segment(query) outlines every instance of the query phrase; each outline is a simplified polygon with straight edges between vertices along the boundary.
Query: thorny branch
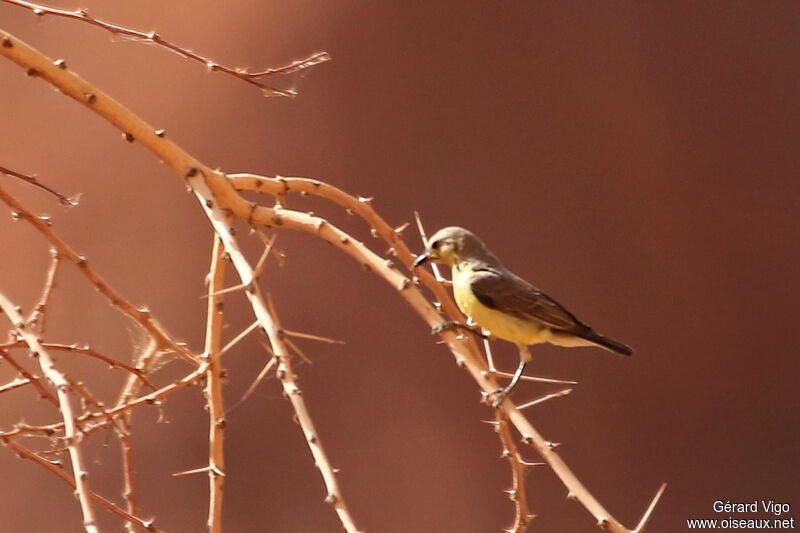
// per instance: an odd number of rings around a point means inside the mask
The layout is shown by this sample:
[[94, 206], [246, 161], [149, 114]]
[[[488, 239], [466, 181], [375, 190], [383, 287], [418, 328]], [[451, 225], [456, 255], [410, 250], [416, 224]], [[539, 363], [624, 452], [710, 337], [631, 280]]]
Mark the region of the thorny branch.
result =
[[[46, 460], [20, 444], [12, 440], [5, 439], [4, 444], [15, 451], [21, 458], [28, 459], [50, 471], [59, 477], [74, 489], [76, 488], [75, 480], [65, 471], [60, 463]], [[120, 516], [126, 520], [126, 522], [134, 524], [147, 531], [153, 533], [164, 533], [163, 531], [155, 527], [151, 521], [146, 521], [135, 516], [127, 512], [101, 496], [90, 490], [88, 494], [91, 499], [111, 512]]]
[[[279, 364], [279, 377], [299, 417], [305, 408], [288, 365], [288, 351], [282, 342], [280, 328], [265, 305], [254, 279], [253, 270], [239, 251], [228, 217], [240, 218], [251, 224], [305, 231], [326, 240], [390, 283], [431, 327], [443, 321], [435, 305], [431, 304], [409, 278], [396, 269], [393, 262], [380, 257], [363, 244], [324, 219], [283, 207], [283, 199], [293, 186], [300, 192], [318, 195], [333, 201], [365, 219], [376, 234], [389, 244], [389, 252], [408, 267], [414, 258], [399, 236], [401, 228], [393, 229], [381, 219], [369, 205], [370, 198], [355, 198], [313, 179], [290, 184], [285, 178], [269, 179], [251, 175], [236, 176], [277, 197], [278, 202], [271, 208], [248, 202], [240, 196], [225, 175], [206, 166], [164, 136], [164, 131], [155, 129], [95, 87], [68, 70], [62, 61], [54, 62], [7, 33], [0, 32], [0, 53], [59, 88], [63, 92], [99, 114], [123, 131], [127, 140], [139, 142], [178, 173], [198, 199], [236, 267], [258, 321], [267, 332]], [[535, 448], [578, 501], [594, 516], [600, 526], [614, 533], [640, 532], [664, 489], [659, 491], [636, 528], [630, 531], [611, 516], [580, 482], [554, 450], [554, 446], [539, 434], [517, 407], [507, 400], [502, 407], [502, 413], [517, 429], [525, 442]], [[492, 393], [498, 386], [472, 338], [461, 338], [448, 330], [439, 334], [455, 357], [458, 365], [468, 370], [483, 391]], [[111, 414], [127, 412], [134, 406], [161, 399], [163, 395], [193, 382], [208, 370], [208, 362], [204, 362], [190, 374], [168, 387], [135, 399], [128, 398], [114, 409], [81, 417], [81, 425], [94, 420], [98, 426]], [[445, 288], [427, 272], [419, 271], [419, 279], [434, 295], [440, 308], [453, 319], [460, 316]], [[86, 267], [73, 252], [45, 231], [37, 217], [23, 211], [23, 216], [43, 232], [58, 250], [79, 267]], [[303, 425], [312, 452], [319, 461], [318, 437], [310, 425]], [[166, 342], [165, 334], [151, 324], [150, 333], [165, 346], [173, 348], [175, 342]], [[18, 204], [0, 189], [0, 198], [19, 213]], [[332, 501], [344, 525], [348, 524], [337, 501]], [[146, 315], [131, 313], [139, 322], [146, 321]], [[2, 0], [20, 5], [20, 0]], [[248, 188], [239, 182], [237, 188]]]
[[220, 64], [205, 56], [167, 40], [154, 31], [144, 32], [132, 29], [96, 18], [88, 13], [86, 9], [67, 10], [55, 8], [22, 0], [0, 0], [6, 3], [31, 10], [35, 16], [42, 17], [48, 15], [81, 21], [104, 29], [115, 35], [153, 44], [174, 52], [185, 58], [199, 62], [204, 65], [209, 72], [220, 72], [233, 76], [257, 87], [266, 95], [285, 96], [293, 97], [297, 95], [297, 91], [293, 89], [281, 89], [267, 85], [261, 81], [262, 78], [277, 74], [289, 74], [301, 71], [330, 60], [330, 56], [325, 52], [317, 52], [307, 57], [276, 68], [269, 68], [251, 73], [247, 68], [233, 68]]
[[524, 477], [528, 468], [542, 463], [528, 463], [522, 459], [502, 410], [497, 410], [495, 414], [495, 421], [492, 422], [503, 447], [501, 456], [508, 459], [512, 474], [512, 487], [507, 492], [515, 505], [515, 518], [511, 527], [506, 530], [510, 533], [522, 533], [531, 520], [536, 516], [529, 512], [524, 481]]
[[28, 175], [0, 166], [0, 173], [8, 175], [20, 179], [53, 195], [57, 198], [62, 205], [69, 207], [73, 207], [78, 205], [78, 196], [68, 197], [61, 193], [38, 181], [34, 175]]
[[204, 354], [208, 361], [208, 369], [206, 373], [206, 387], [205, 392], [209, 417], [209, 463], [208, 467], [209, 491], [208, 529], [210, 533], [222, 533], [222, 508], [225, 467], [223, 445], [225, 424], [222, 388], [223, 370], [221, 364], [220, 344], [222, 335], [223, 301], [222, 295], [215, 295], [224, 285], [225, 264], [224, 257], [224, 247], [219, 237], [215, 234], [209, 276], [206, 333], [206, 341]]
[[69, 394], [70, 387], [66, 378], [55, 366], [51, 357], [41, 344], [38, 338], [25, 322], [17, 308], [4, 294], [0, 293], [0, 309], [4, 312], [30, 348], [32, 356], [37, 359], [44, 375], [56, 390], [59, 407], [64, 423], [65, 438], [69, 453], [77, 494], [84, 520], [84, 527], [87, 533], [99, 533], [95, 520], [88, 494], [88, 474], [83, 462], [82, 455], [79, 447], [81, 438], [75, 420]]
[[[94, 269], [89, 266], [87, 258], [78, 254], [61, 239], [52, 229], [52, 224], [49, 219], [34, 215], [15, 198], [0, 186], [0, 201], [4, 202], [10, 208], [15, 219], [24, 219], [28, 221], [41, 233], [47, 238], [59, 255], [73, 263], [110, 302], [124, 313], [140, 323], [164, 349], [171, 349], [193, 365], [197, 364], [193, 355], [189, 353], [186, 347], [174, 341], [171, 337], [152, 317], [149, 310], [145, 308], [137, 308], [109, 285], [104, 280]], [[4, 50], [8, 47], [0, 46], [0, 50]]]
[[[51, 350], [83, 355], [100, 360], [108, 364], [110, 369], [114, 369], [118, 368], [126, 371], [131, 374], [144, 385], [152, 390], [156, 390], [155, 385], [148, 379], [143, 371], [128, 364], [85, 346], [69, 345], [54, 343], [43, 342], [42, 345], [46, 348]], [[22, 339], [0, 345], [0, 351], [14, 348], [18, 348], [26, 345]]]

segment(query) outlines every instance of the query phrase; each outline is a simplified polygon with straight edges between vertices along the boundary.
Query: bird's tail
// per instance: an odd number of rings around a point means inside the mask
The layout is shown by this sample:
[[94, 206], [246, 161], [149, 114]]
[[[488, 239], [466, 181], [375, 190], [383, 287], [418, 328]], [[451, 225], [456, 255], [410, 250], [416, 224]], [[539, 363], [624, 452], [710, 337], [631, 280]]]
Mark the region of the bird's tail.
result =
[[593, 331], [591, 331], [581, 337], [603, 348], [621, 355], [630, 356], [633, 354], [632, 348], [622, 343], [601, 335]]

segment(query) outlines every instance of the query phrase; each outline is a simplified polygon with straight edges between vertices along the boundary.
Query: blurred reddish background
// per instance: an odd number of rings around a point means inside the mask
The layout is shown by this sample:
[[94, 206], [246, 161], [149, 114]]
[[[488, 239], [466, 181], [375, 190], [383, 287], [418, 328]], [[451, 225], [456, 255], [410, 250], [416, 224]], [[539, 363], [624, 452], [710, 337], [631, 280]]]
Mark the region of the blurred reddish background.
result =
[[[417, 209], [430, 230], [453, 223], [472, 229], [516, 272], [539, 285], [599, 331], [635, 346], [634, 359], [616, 358], [600, 350], [536, 348], [532, 373], [579, 380], [574, 394], [533, 409], [527, 414], [600, 501], [625, 524], [633, 526], [662, 480], [670, 484], [648, 527], [652, 533], [684, 531], [687, 517], [715, 518], [714, 499], [787, 501], [800, 519], [798, 358], [799, 114], [800, 6], [795, 2], [455, 2], [82, 2], [65, 7], [86, 7], [97, 17], [160, 34], [230, 66], [276, 66], [323, 49], [335, 59], [300, 76], [273, 80], [300, 89], [299, 99], [264, 98], [252, 87], [160, 49], [113, 38], [100, 29], [0, 4], [0, 25], [100, 86], [211, 166], [234, 171], [318, 177], [356, 195], [375, 196], [375, 207], [392, 225], [410, 221]], [[391, 288], [327, 245], [306, 235], [279, 232], [278, 245], [288, 255], [283, 269], [271, 262], [262, 286], [273, 295], [284, 327], [346, 340], [340, 347], [301, 341], [314, 364], [298, 366], [303, 390], [358, 524], [367, 532], [499, 531], [511, 522], [514, 509], [504, 493], [510, 474], [475, 386]], [[204, 324], [203, 279], [208, 267], [211, 238], [206, 218], [178, 179], [139, 145], [125, 143], [111, 126], [7, 61], [0, 61], [0, 165], [31, 173], [66, 194], [83, 193], [80, 207], [65, 211], [50, 197], [2, 176], [0, 180], [34, 210], [53, 214], [57, 231], [134, 303], [148, 305], [170, 331], [200, 351]], [[254, 338], [226, 356], [228, 413], [225, 524], [227, 531], [330, 532], [341, 530], [305, 445], [273, 378], [244, 403], [236, 404], [266, 359]], [[141, 513], [169, 532], [197, 532], [205, 528], [206, 476], [171, 477], [172, 473], [199, 467], [207, 460], [206, 416], [199, 388], [171, 396], [159, 425], [155, 409], [135, 414], [134, 441]], [[61, 480], [1, 449], [0, 528], [4, 531], [80, 531], [79, 506]], [[49, 320], [48, 340], [86, 344], [129, 360], [144, 338], [69, 266], [62, 271]], [[28, 308], [37, 296], [47, 264], [47, 244], [30, 227], [0, 215], [0, 289]], [[527, 477], [535, 531], [596, 532], [593, 521], [546, 468]], [[121, 502], [117, 446], [113, 436], [96, 434], [90, 440], [92, 486]], [[9, 428], [25, 411], [27, 423], [43, 422], [57, 415], [23, 389], [0, 397], [0, 427]], [[109, 401], [122, 377], [91, 362], [69, 363]], [[240, 297], [229, 302], [229, 338], [252, 320]], [[356, 221], [314, 202], [310, 206], [367, 240], [369, 235]], [[515, 348], [499, 342], [494, 348], [506, 369], [516, 365]], [[519, 402], [554, 389], [525, 384], [515, 394]], [[119, 521], [98, 510], [106, 529], [118, 530]], [[177, 362], [164, 370], [161, 381], [184, 371]], [[14, 373], [0, 364], [0, 377], [7, 381]], [[412, 230], [406, 231], [409, 244], [421, 248]]]

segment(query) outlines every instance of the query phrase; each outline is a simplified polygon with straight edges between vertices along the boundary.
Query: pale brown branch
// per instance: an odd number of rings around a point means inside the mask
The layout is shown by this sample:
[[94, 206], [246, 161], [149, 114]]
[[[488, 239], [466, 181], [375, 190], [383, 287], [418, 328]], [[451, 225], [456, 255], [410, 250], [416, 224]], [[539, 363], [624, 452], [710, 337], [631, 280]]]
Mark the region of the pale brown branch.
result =
[[295, 412], [296, 418], [302, 430], [310, 450], [315, 460], [315, 464], [321, 473], [328, 491], [325, 501], [334, 507], [345, 530], [351, 533], [359, 533], [355, 523], [346, 505], [333, 468], [329, 461], [304, 400], [295, 375], [292, 370], [288, 350], [280, 336], [276, 323], [272, 322], [267, 328], [267, 334], [273, 347], [278, 363], [276, 374], [283, 386], [284, 392]]
[[[122, 458], [122, 474], [124, 487], [122, 493], [128, 512], [132, 515], [137, 512], [136, 484], [134, 480], [133, 455], [133, 448], [131, 440], [131, 417], [130, 412], [125, 412], [117, 420], [117, 434], [119, 438], [120, 454]], [[145, 371], [158, 356], [158, 344], [152, 338], [147, 347], [139, 358], [138, 367], [128, 378], [117, 402], [117, 406], [126, 405], [139, 389], [140, 384], [150, 382], [135, 378], [142, 376], [143, 379]], [[131, 523], [127, 522], [125, 526], [129, 533], [132, 531]], [[89, 433], [88, 428], [84, 427], [84, 432]]]
[[645, 526], [657, 504], [666, 489], [667, 485], [666, 483], [663, 483], [652, 500], [651, 503], [643, 515], [633, 533], [639, 533], [643, 531]]
[[266, 261], [270, 254], [273, 248], [275, 241], [277, 237], [277, 233], [270, 238], [267, 238], [261, 231], [257, 231], [257, 234], [262, 241], [264, 242], [265, 248], [254, 269], [254, 278], [258, 279], [264, 268]]
[[[488, 372], [497, 377], [509, 378], [513, 378], [514, 374], [497, 370], [495, 366], [490, 343], [488, 338], [483, 338], [484, 350], [489, 368]], [[546, 378], [535, 376], [520, 375], [520, 380], [525, 381], [554, 384], [558, 384], [577, 385], [576, 381], [556, 379], [552, 378]]]
[[[47, 470], [55, 474], [75, 490], [76, 484], [74, 478], [67, 473], [63, 468], [60, 462], [48, 461], [25, 447], [12, 440], [7, 439], [3, 439], [3, 443], [10, 448], [22, 458], [27, 459], [43, 467]], [[151, 533], [165, 533], [160, 529], [155, 527], [152, 521], [146, 521], [131, 514], [89, 489], [88, 495], [91, 499], [109, 511], [125, 519], [127, 523], [131, 523]]]
[[78, 196], [68, 197], [44, 184], [38, 181], [35, 175], [29, 175], [0, 166], [0, 173], [2, 173], [17, 178], [26, 182], [35, 187], [42, 189], [57, 198], [62, 205], [69, 207], [73, 207], [78, 205]]
[[[128, 400], [118, 403], [115, 407], [98, 412], [86, 413], [76, 419], [76, 423], [80, 426], [82, 433], [87, 434], [108, 424], [108, 420], [142, 405], [157, 405], [168, 396], [180, 390], [193, 384], [204, 377], [207, 367], [207, 363], [202, 363], [199, 367], [182, 378], [151, 393], [134, 399], [126, 394], [121, 395]], [[53, 424], [37, 426], [22, 424], [17, 424], [13, 430], [0, 432], [0, 438], [10, 438], [20, 434], [33, 433], [40, 433], [51, 435], [64, 428], [64, 422], [53, 423]], [[132, 375], [133, 384], [139, 383]], [[88, 426], [89, 423], [95, 423], [95, 426]]]
[[[157, 389], [144, 374], [141, 370], [133, 367], [123, 362], [89, 348], [75, 345], [68, 345], [57, 343], [52, 343], [42, 342], [42, 345], [47, 349], [88, 356], [102, 361], [106, 363], [113, 369], [118, 368], [126, 371], [133, 375], [151, 390]], [[27, 344], [21, 340], [17, 340], [0, 346], [0, 350], [22, 347]]]
[[[428, 244], [428, 239], [419, 212], [415, 210], [414, 215], [418, 231], [421, 238], [424, 250], [426, 249]], [[449, 283], [440, 272], [437, 263], [431, 262], [431, 267], [434, 273], [434, 277], [437, 282], [445, 284]]]
[[[240, 197], [223, 174], [208, 167], [163, 136], [163, 131], [155, 129], [95, 87], [27, 45], [7, 33], [0, 31], [0, 53], [59, 88], [61, 92], [86, 105], [123, 131], [127, 139], [140, 142], [181, 176], [201, 203], [215, 231], [223, 240], [228, 251], [237, 250], [236, 242], [231, 236], [232, 228], [225, 220], [230, 215], [251, 223], [300, 230], [315, 234], [338, 247], [356, 260], [365, 268], [376, 272], [394, 287], [406, 299], [431, 327], [441, 322], [441, 316], [407, 277], [396, 270], [391, 263], [378, 257], [365, 246], [323, 219], [285, 209], [271, 209], [248, 202]], [[501, 407], [526, 441], [534, 446], [570, 491], [592, 514], [600, 525], [615, 533], [630, 532], [608, 513], [588, 491], [524, 416], [509, 400]], [[407, 266], [411, 265], [413, 256], [395, 230], [386, 224], [369, 205], [369, 199], [353, 197], [315, 180], [301, 180], [297, 185], [297, 193], [304, 187], [314, 194], [329, 198], [364, 218], [377, 234], [390, 244], [390, 251]], [[483, 374], [487, 368], [472, 338], [458, 339], [451, 331], [440, 334], [452, 352], [458, 365], [467, 369], [484, 392], [493, 392], [497, 387], [495, 380]], [[427, 271], [420, 269], [417, 277], [434, 295], [447, 315], [456, 320], [461, 315], [443, 285], [438, 283]], [[256, 315], [271, 339], [278, 336], [278, 332], [257, 291], [245, 291]], [[245, 287], [253, 281], [253, 272], [242, 253], [231, 253], [231, 257]], [[286, 195], [289, 179], [278, 178], [272, 181], [281, 189], [273, 194]], [[280, 360], [278, 372], [285, 371], [286, 353], [275, 351]], [[291, 400], [300, 389], [288, 387], [282, 380]], [[254, 187], [263, 186], [267, 181], [260, 177], [253, 177]], [[196, 379], [196, 371], [183, 379]]]
[[4, 385], [0, 386], [0, 394], [22, 387], [33, 382], [27, 378], [18, 378]]
[[[521, 375], [520, 378], [521, 381], [525, 381], [541, 383], [554, 384], [559, 384], [576, 385], [577, 382], [569, 380], [564, 380], [552, 378], [547, 378], [536, 376]], [[505, 378], [512, 378], [515, 374], [499, 371], [490, 372], [495, 376]]]
[[[260, 372], [259, 374], [245, 392], [242, 397], [239, 403], [243, 402], [249, 397], [264, 378], [270, 370], [274, 367], [277, 362], [277, 358], [273, 356], [270, 359]], [[265, 348], [271, 352], [271, 348], [265, 345]]]
[[[25, 321], [30, 326], [37, 324], [41, 331], [44, 327], [44, 315], [46, 307], [55, 285], [55, 278], [59, 263], [59, 258], [57, 253], [53, 253], [50, 267], [49, 267], [44, 287], [39, 301]], [[56, 406], [58, 406], [58, 401], [38, 380], [12, 358], [7, 349], [15, 347], [15, 345], [26, 346], [24, 341], [15, 342], [16, 336], [13, 329], [9, 333], [9, 340], [7, 344], [0, 346], [0, 356], [7, 360], [15, 369], [21, 373], [26, 381], [21, 386], [27, 383], [32, 383], [43, 397], [48, 399]], [[7, 171], [1, 167], [1, 171]], [[7, 389], [2, 390], [11, 390], [11, 388]]]
[[503, 447], [502, 456], [509, 460], [512, 476], [512, 488], [507, 492], [515, 505], [515, 517], [514, 522], [510, 528], [506, 530], [510, 533], [522, 533], [534, 515], [530, 513], [527, 501], [524, 476], [528, 466], [521, 458], [502, 410], [496, 410], [495, 427]]
[[[198, 198], [202, 200], [209, 218], [236, 270], [243, 285], [247, 287], [245, 293], [259, 323], [269, 338], [278, 361], [277, 375], [294, 410], [311, 452], [328, 490], [326, 501], [332, 505], [346, 531], [356, 533], [358, 530], [344, 500], [332, 467], [323, 448], [291, 368], [289, 358], [289, 353], [278, 325], [267, 307], [255, 281], [254, 272], [235, 240], [227, 216], [214, 201], [216, 189], [212, 192], [215, 181], [204, 179], [204, 172], [201, 171], [194, 175], [187, 177], [187, 181], [193, 189]], [[255, 216], [259, 208], [253, 204], [249, 210], [249, 216]]]
[[15, 306], [4, 294], [0, 292], [0, 308], [4, 312], [28, 345], [40, 364], [43, 374], [55, 387], [59, 405], [64, 423], [65, 439], [69, 450], [70, 460], [76, 485], [76, 491], [84, 520], [84, 527], [87, 533], [99, 533], [88, 494], [88, 474], [84, 466], [79, 446], [81, 437], [78, 433], [69, 396], [69, 384], [65, 377], [54, 365], [53, 361], [48, 352], [44, 349], [36, 335], [32, 332]]
[[[374, 234], [383, 239], [390, 247], [390, 254], [397, 257], [405, 266], [410, 267], [415, 257], [400, 236], [407, 225], [394, 228], [379, 216], [370, 203], [370, 199], [362, 197], [355, 197], [331, 185], [315, 179], [299, 177], [267, 177], [249, 173], [226, 174], [226, 176], [237, 190], [249, 190], [277, 196], [295, 193], [318, 196], [334, 202], [350, 213], [360, 216], [373, 230]], [[419, 278], [434, 294], [449, 318], [456, 320], [462, 319], [462, 315], [444, 287], [429, 273], [422, 268], [416, 272]], [[475, 343], [471, 339], [467, 341], [475, 355], [480, 356]]]
[[517, 407], [520, 411], [538, 404], [540, 404], [552, 399], [565, 396], [571, 393], [573, 389], [564, 389], [555, 393], [548, 394], [542, 397], [533, 400], [523, 404]]
[[35, 387], [41, 396], [51, 402], [54, 406], [58, 407], [58, 401], [54, 395], [40, 382], [39, 378], [35, 377], [16, 361], [6, 349], [0, 346], [0, 356], [8, 362], [26, 379]]
[[[59, 255], [72, 262], [107, 299], [116, 307], [139, 323], [155, 338], [165, 347], [169, 347], [189, 362], [196, 365], [196, 361], [186, 348], [174, 341], [170, 336], [155, 320], [147, 309], [135, 307], [109, 285], [104, 280], [97, 272], [88, 265], [86, 258], [78, 254], [53, 231], [49, 222], [33, 214], [4, 189], [0, 187], [0, 198], [12, 211], [15, 217], [19, 219], [24, 219], [31, 223], [51, 244], [57, 250]], [[0, 45], [0, 52], [6, 49]], [[4, 33], [0, 31], [0, 37]]]
[[223, 300], [221, 296], [215, 294], [224, 283], [225, 265], [223, 243], [219, 236], [215, 234], [209, 276], [206, 333], [204, 354], [208, 362], [205, 393], [208, 406], [209, 422], [209, 462], [208, 471], [209, 485], [208, 532], [213, 533], [222, 533], [222, 511], [224, 476], [225, 468], [223, 443], [224, 439], [225, 420], [222, 387], [223, 371], [220, 360], [221, 354], [220, 347], [222, 334]]
[[312, 340], [318, 341], [330, 344], [345, 344], [345, 342], [340, 340], [330, 338], [316, 335], [298, 332], [282, 329], [283, 333], [287, 336]]
[[[220, 351], [219, 355], [221, 356], [234, 346], [253, 331], [259, 327], [259, 321], [255, 321], [246, 328], [224, 346]], [[219, 291], [215, 294], [218, 295]]]
[[44, 331], [45, 325], [46, 309], [54, 289], [56, 276], [60, 262], [60, 257], [55, 249], [51, 249], [51, 263], [48, 269], [46, 280], [39, 301], [34, 307], [32, 312], [26, 319], [26, 323], [30, 326], [36, 326], [40, 332]]
[[[127, 511], [130, 515], [134, 515], [137, 511], [137, 500], [134, 481], [134, 473], [133, 458], [132, 441], [130, 433], [131, 427], [129, 417], [124, 415], [117, 419], [117, 433], [120, 444], [120, 451], [122, 459], [123, 485], [124, 483], [123, 495], [126, 505]], [[127, 520], [125, 524], [127, 532], [132, 533], [133, 529], [133, 522]]]
[[257, 87], [268, 95], [288, 96], [293, 97], [297, 95], [297, 91], [292, 89], [282, 89], [269, 86], [259, 80], [261, 78], [276, 74], [291, 74], [331, 60], [331, 56], [326, 52], [317, 52], [307, 57], [276, 68], [268, 68], [254, 73], [245, 68], [232, 68], [218, 63], [187, 48], [182, 47], [165, 39], [155, 31], [143, 32], [101, 20], [90, 15], [86, 9], [67, 10], [55, 8], [22, 0], [0, 0], [6, 3], [31, 10], [36, 15], [40, 17], [48, 15], [81, 21], [104, 29], [115, 35], [160, 46], [183, 57], [203, 64], [209, 72], [221, 72], [244, 81]]
[[302, 358], [306, 363], [312, 364], [312, 362], [306, 355], [299, 347], [299, 346], [290, 339], [284, 336], [283, 340], [286, 344], [291, 350]]

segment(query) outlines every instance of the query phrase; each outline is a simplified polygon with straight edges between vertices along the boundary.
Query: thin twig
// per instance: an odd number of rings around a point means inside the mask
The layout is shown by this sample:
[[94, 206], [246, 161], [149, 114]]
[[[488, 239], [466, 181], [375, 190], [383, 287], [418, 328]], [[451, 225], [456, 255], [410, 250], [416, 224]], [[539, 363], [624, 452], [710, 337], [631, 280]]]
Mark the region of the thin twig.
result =
[[29, 372], [11, 356], [5, 348], [0, 347], [0, 356], [10, 364], [26, 379], [36, 388], [42, 398], [46, 399], [58, 408], [58, 401], [54, 395], [40, 382], [40, 379], [34, 376]]
[[[85, 413], [76, 419], [76, 423], [81, 429], [82, 433], [87, 434], [97, 429], [107, 426], [109, 417], [113, 418], [122, 413], [126, 413], [142, 405], [158, 405], [168, 396], [195, 383], [204, 377], [207, 367], [207, 363], [202, 363], [199, 367], [180, 379], [146, 395], [134, 399], [126, 391], [121, 396], [127, 400], [119, 402], [115, 407], [98, 412]], [[47, 425], [35, 426], [23, 424], [17, 424], [13, 430], [7, 431], [0, 431], [0, 438], [9, 438], [20, 434], [33, 433], [41, 433], [49, 436], [64, 428], [64, 421]], [[130, 380], [134, 385], [134, 391], [139, 383], [133, 375]]]
[[[51, 250], [52, 256], [51, 262], [43, 290], [41, 295], [39, 301], [25, 321], [29, 326], [36, 325], [41, 332], [44, 328], [45, 310], [55, 285], [55, 279], [59, 263], [59, 256], [55, 252]], [[11, 357], [7, 350], [16, 346], [28, 346], [23, 340], [16, 341], [16, 336], [13, 329], [9, 333], [9, 343], [0, 346], [0, 356], [7, 360], [16, 369], [22, 374], [27, 383], [32, 383], [43, 397], [51, 401], [54, 405], [58, 406], [58, 400], [39, 382], [38, 378], [34, 377]]]
[[[38, 181], [35, 175], [29, 175], [0, 166], [0, 173], [8, 175], [22, 180], [34, 186], [42, 189], [56, 197], [62, 205], [69, 207], [73, 207], [78, 205], [78, 196], [68, 197], [44, 184]], [[1, 0], [5, 2], [10, 0]]]
[[[258, 375], [245, 392], [242, 396], [237, 405], [242, 402], [246, 401], [270, 370], [274, 367], [277, 362], [277, 358], [273, 356], [262, 369]], [[264, 346], [267, 348], [269, 346]]]
[[33, 382], [27, 378], [18, 378], [4, 385], [0, 386], [0, 394], [19, 388]]
[[[40, 233], [44, 235], [60, 255], [76, 265], [79, 269], [100, 292], [116, 307], [142, 325], [164, 347], [168, 347], [173, 350], [186, 360], [195, 365], [198, 364], [185, 347], [174, 341], [171, 337], [155, 320], [146, 308], [137, 308], [109, 285], [104, 280], [96, 271], [89, 266], [85, 257], [79, 255], [69, 246], [53, 231], [49, 222], [35, 215], [26, 208], [15, 198], [6, 191], [0, 187], [0, 200], [10, 207], [15, 217], [29, 221]], [[0, 51], [6, 49], [0, 46]]]
[[518, 448], [515, 443], [503, 411], [497, 409], [496, 414], [495, 427], [503, 447], [502, 456], [509, 460], [512, 476], [512, 487], [507, 492], [515, 505], [515, 517], [513, 525], [507, 531], [511, 533], [521, 533], [535, 515], [530, 513], [527, 501], [524, 477], [528, 464], [521, 459]]
[[345, 344], [345, 342], [341, 340], [310, 334], [282, 329], [283, 333], [287, 336], [305, 339], [318, 341], [330, 344]]
[[294, 61], [286, 65], [276, 68], [269, 68], [256, 72], [250, 72], [245, 68], [233, 68], [222, 65], [187, 48], [184, 48], [165, 39], [155, 32], [143, 32], [101, 20], [90, 15], [86, 9], [77, 9], [72, 11], [54, 8], [22, 0], [0, 0], [6, 3], [31, 10], [34, 14], [40, 17], [49, 15], [81, 21], [104, 29], [115, 35], [153, 44], [164, 48], [180, 55], [185, 58], [199, 62], [204, 65], [209, 72], [219, 71], [235, 77], [258, 87], [266, 94], [293, 97], [297, 95], [297, 91], [292, 89], [282, 89], [269, 86], [260, 81], [261, 78], [276, 74], [291, 74], [331, 60], [330, 56], [325, 52], [317, 52], [304, 59]]
[[39, 332], [44, 332], [45, 326], [46, 310], [51, 296], [55, 287], [55, 281], [60, 263], [60, 257], [55, 249], [51, 249], [51, 262], [47, 272], [45, 283], [39, 300], [28, 317], [26, 317], [26, 322], [29, 326], [37, 328]]
[[[76, 489], [76, 483], [72, 476], [65, 472], [60, 462], [54, 462], [46, 460], [30, 450], [16, 442], [12, 440], [4, 439], [3, 443], [17, 453], [19, 457], [30, 460], [55, 474], [74, 489]], [[88, 494], [91, 499], [109, 511], [125, 519], [128, 523], [132, 523], [145, 530], [151, 533], [164, 533], [164, 531], [154, 526], [153, 522], [144, 520], [132, 515], [106, 499], [89, 489]]]
[[[259, 321], [255, 321], [246, 328], [230, 341], [220, 350], [219, 355], [221, 356], [243, 339], [253, 331], [259, 327]], [[219, 295], [219, 291], [218, 291], [215, 296]]]
[[77, 431], [69, 394], [69, 383], [61, 372], [55, 367], [52, 359], [35, 334], [27, 326], [15, 306], [4, 294], [0, 293], [0, 308], [8, 317], [22, 336], [38, 360], [44, 376], [50, 381], [55, 388], [61, 413], [64, 423], [66, 443], [69, 449], [70, 460], [76, 485], [76, 491], [83, 516], [86, 533], [99, 533], [88, 494], [88, 475], [83, 463], [82, 455], [79, 448], [80, 436]]
[[[140, 369], [135, 368], [128, 364], [86, 347], [56, 343], [52, 343], [42, 342], [42, 345], [49, 350], [61, 351], [69, 353], [84, 355], [100, 360], [108, 364], [111, 369], [119, 368], [130, 373], [144, 385], [152, 390], [157, 389], [144, 374]], [[24, 341], [20, 340], [15, 341], [0, 345], [0, 350], [15, 348], [27, 345]]]
[[[497, 370], [495, 366], [490, 343], [488, 338], [483, 339], [484, 350], [489, 368], [489, 373], [498, 377], [509, 378], [513, 378], [514, 374]], [[534, 376], [521, 375], [519, 379], [525, 381], [554, 384], [578, 385], [576, 381], [551, 378], [546, 378]]]
[[[129, 515], [134, 515], [137, 511], [137, 501], [134, 480], [133, 452], [132, 445], [130, 417], [126, 414], [117, 419], [117, 433], [120, 444], [120, 451], [122, 459], [123, 482], [124, 484], [123, 495]], [[130, 533], [133, 531], [133, 522], [126, 521], [125, 526], [126, 530]]]
[[[135, 488], [132, 439], [130, 435], [132, 422], [130, 412], [123, 413], [118, 419], [118, 431], [123, 477], [123, 497], [126, 503], [127, 512], [133, 516], [137, 512], [137, 497]], [[136, 370], [137, 374], [129, 376], [117, 402], [117, 406], [126, 405], [138, 391], [143, 380], [136, 380], [136, 377], [143, 376], [145, 372], [156, 359], [159, 353], [157, 342], [153, 338], [139, 357]], [[129, 533], [131, 532], [132, 527], [129, 521], [125, 526]], [[84, 432], [89, 432], [88, 428], [84, 427]]]
[[650, 505], [644, 513], [637, 526], [633, 531], [636, 533], [640, 533], [644, 528], [646, 524], [649, 519], [651, 514], [664, 492], [667, 486], [667, 483], [663, 483], [660, 487], [653, 499]]
[[525, 409], [552, 399], [565, 396], [571, 393], [573, 389], [563, 389], [563, 390], [553, 393], [544, 396], [528, 402], [517, 407], [520, 411]]
[[222, 334], [223, 300], [221, 296], [212, 296], [223, 286], [225, 272], [224, 247], [219, 237], [215, 234], [209, 276], [207, 316], [205, 346], [204, 354], [208, 361], [208, 368], [206, 374], [206, 400], [208, 405], [209, 423], [209, 463], [208, 468], [209, 488], [208, 529], [209, 533], [222, 533], [222, 508], [225, 465], [223, 444], [224, 440], [225, 419], [222, 388], [223, 370], [220, 359], [220, 347]]

